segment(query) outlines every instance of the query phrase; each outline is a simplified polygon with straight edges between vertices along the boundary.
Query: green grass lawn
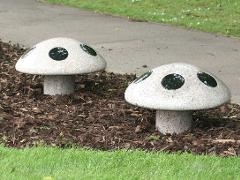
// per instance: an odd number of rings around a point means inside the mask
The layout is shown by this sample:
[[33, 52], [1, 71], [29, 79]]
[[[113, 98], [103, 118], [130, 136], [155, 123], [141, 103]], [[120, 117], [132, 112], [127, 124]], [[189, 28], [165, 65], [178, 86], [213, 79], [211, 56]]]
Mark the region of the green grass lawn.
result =
[[52, 3], [62, 4], [91, 10], [119, 16], [123, 16], [139, 20], [165, 23], [177, 25], [209, 32], [221, 33], [227, 35], [236, 36], [240, 37], [240, 0], [171, 0], [173, 1], [167, 0], [45, 0]]
[[65, 149], [40, 147], [36, 148], [28, 148], [19, 150], [15, 149], [5, 148], [1, 146], [0, 149], [0, 167], [1, 171], [0, 175], [0, 179], [35, 179], [33, 180], [42, 179], [48, 180], [59, 179], [121, 179], [157, 179], [155, 180], [164, 179], [217, 179], [240, 179], [240, 158], [223, 158], [211, 156], [196, 156], [189, 154], [180, 154], [148, 153], [141, 151], [117, 151], [111, 152], [76, 149]]

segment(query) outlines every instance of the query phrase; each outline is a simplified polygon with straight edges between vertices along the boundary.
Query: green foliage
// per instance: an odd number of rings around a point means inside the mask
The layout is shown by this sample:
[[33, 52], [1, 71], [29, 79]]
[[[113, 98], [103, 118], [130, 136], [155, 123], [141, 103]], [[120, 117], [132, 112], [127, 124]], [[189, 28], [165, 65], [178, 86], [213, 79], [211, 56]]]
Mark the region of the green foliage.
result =
[[96, 12], [101, 12], [114, 15], [128, 17], [132, 19], [144, 21], [158, 22], [172, 24], [200, 30], [234, 36], [240, 36], [240, 0], [176, 0], [172, 1], [166, 0], [102, 0], [47, 0], [48, 2], [62, 4], [92, 10]]
[[219, 180], [224, 179], [240, 179], [240, 163], [239, 158], [223, 158], [212, 156], [196, 156], [189, 154], [176, 154], [154, 153], [139, 151], [123, 150], [111, 152], [79, 149], [65, 149], [41, 147], [21, 149], [11, 149], [0, 146], [0, 164], [1, 170], [0, 179], [15, 179], [19, 180], [24, 179], [42, 179], [46, 180], [63, 179], [136, 179], [214, 179]]

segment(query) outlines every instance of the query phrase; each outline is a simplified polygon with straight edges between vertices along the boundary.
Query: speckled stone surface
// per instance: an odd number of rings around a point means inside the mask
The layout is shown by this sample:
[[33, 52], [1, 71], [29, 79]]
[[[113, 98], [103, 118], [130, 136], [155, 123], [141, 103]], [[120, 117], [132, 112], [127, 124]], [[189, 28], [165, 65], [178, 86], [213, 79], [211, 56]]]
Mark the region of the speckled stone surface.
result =
[[70, 94], [74, 92], [75, 83], [74, 80], [74, 76], [68, 75], [53, 75], [49, 76], [45, 76], [44, 79], [44, 94], [49, 95], [59, 95]]
[[[216, 77], [210, 73], [195, 66], [189, 64], [183, 63], [173, 63], [160, 66], [145, 74], [131, 83], [128, 87], [125, 92], [125, 97], [126, 101], [134, 105], [143, 107], [148, 108], [160, 110], [194, 110], [212, 108], [220, 105], [230, 100], [230, 92], [227, 86], [220, 80]], [[198, 75], [200, 73], [206, 73], [210, 78], [204, 80], [205, 76], [201, 81]], [[172, 73], [174, 78], [168, 82], [166, 76], [171, 77]], [[167, 84], [165, 88], [163, 85]]]
[[[21, 57], [16, 64], [16, 70], [25, 73], [45, 75], [62, 75], [79, 74], [93, 72], [105, 69], [106, 63], [102, 56], [100, 55], [94, 50], [90, 47], [76, 40], [68, 38], [61, 37], [57, 38], [54, 38], [47, 40], [41, 42], [32, 47], [30, 51]], [[54, 50], [58, 52], [54, 55]], [[55, 60], [50, 56], [54, 57], [55, 56]], [[80, 46], [85, 45], [82, 47]]]
[[162, 110], [157, 110], [156, 113], [156, 129], [162, 133], [165, 134], [169, 133], [170, 134], [176, 133], [177, 134], [181, 133], [191, 128], [192, 120], [192, 111], [169, 111], [165, 110], [161, 111]]

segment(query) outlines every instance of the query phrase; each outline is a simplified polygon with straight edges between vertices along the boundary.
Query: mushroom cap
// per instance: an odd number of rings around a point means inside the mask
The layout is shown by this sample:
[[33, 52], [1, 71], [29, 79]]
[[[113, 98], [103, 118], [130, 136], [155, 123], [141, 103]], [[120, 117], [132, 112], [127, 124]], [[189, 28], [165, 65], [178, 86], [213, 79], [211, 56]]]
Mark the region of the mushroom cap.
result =
[[184, 63], [173, 63], [171, 64], [163, 65], [153, 69], [144, 74], [132, 82], [127, 88], [125, 92], [125, 97], [126, 101], [134, 105], [146, 108], [161, 110], [193, 110], [206, 109], [216, 107], [230, 100], [230, 92], [227, 86], [223, 82], [213, 75], [204, 70], [192, 65]]
[[97, 53], [94, 49], [85, 44], [73, 39], [61, 37], [57, 37], [59, 38], [54, 38], [43, 41], [37, 44], [31, 48], [22, 55], [18, 61], [15, 66], [16, 70], [25, 73], [45, 75], [66, 75], [79, 74], [93, 72], [105, 69], [106, 63], [102, 56]]

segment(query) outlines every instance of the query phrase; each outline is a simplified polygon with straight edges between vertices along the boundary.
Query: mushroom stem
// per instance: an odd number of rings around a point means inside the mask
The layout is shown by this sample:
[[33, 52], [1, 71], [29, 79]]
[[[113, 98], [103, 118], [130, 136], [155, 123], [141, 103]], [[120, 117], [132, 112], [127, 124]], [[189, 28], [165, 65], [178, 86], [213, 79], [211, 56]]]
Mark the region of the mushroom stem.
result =
[[58, 95], [70, 94], [74, 92], [74, 76], [70, 75], [48, 75], [44, 77], [44, 94], [51, 95], [55, 95], [60, 94]]
[[165, 134], [169, 133], [171, 134], [175, 133], [178, 134], [190, 129], [192, 122], [192, 111], [179, 111], [161, 110], [157, 110], [156, 115], [156, 129], [162, 133]]

